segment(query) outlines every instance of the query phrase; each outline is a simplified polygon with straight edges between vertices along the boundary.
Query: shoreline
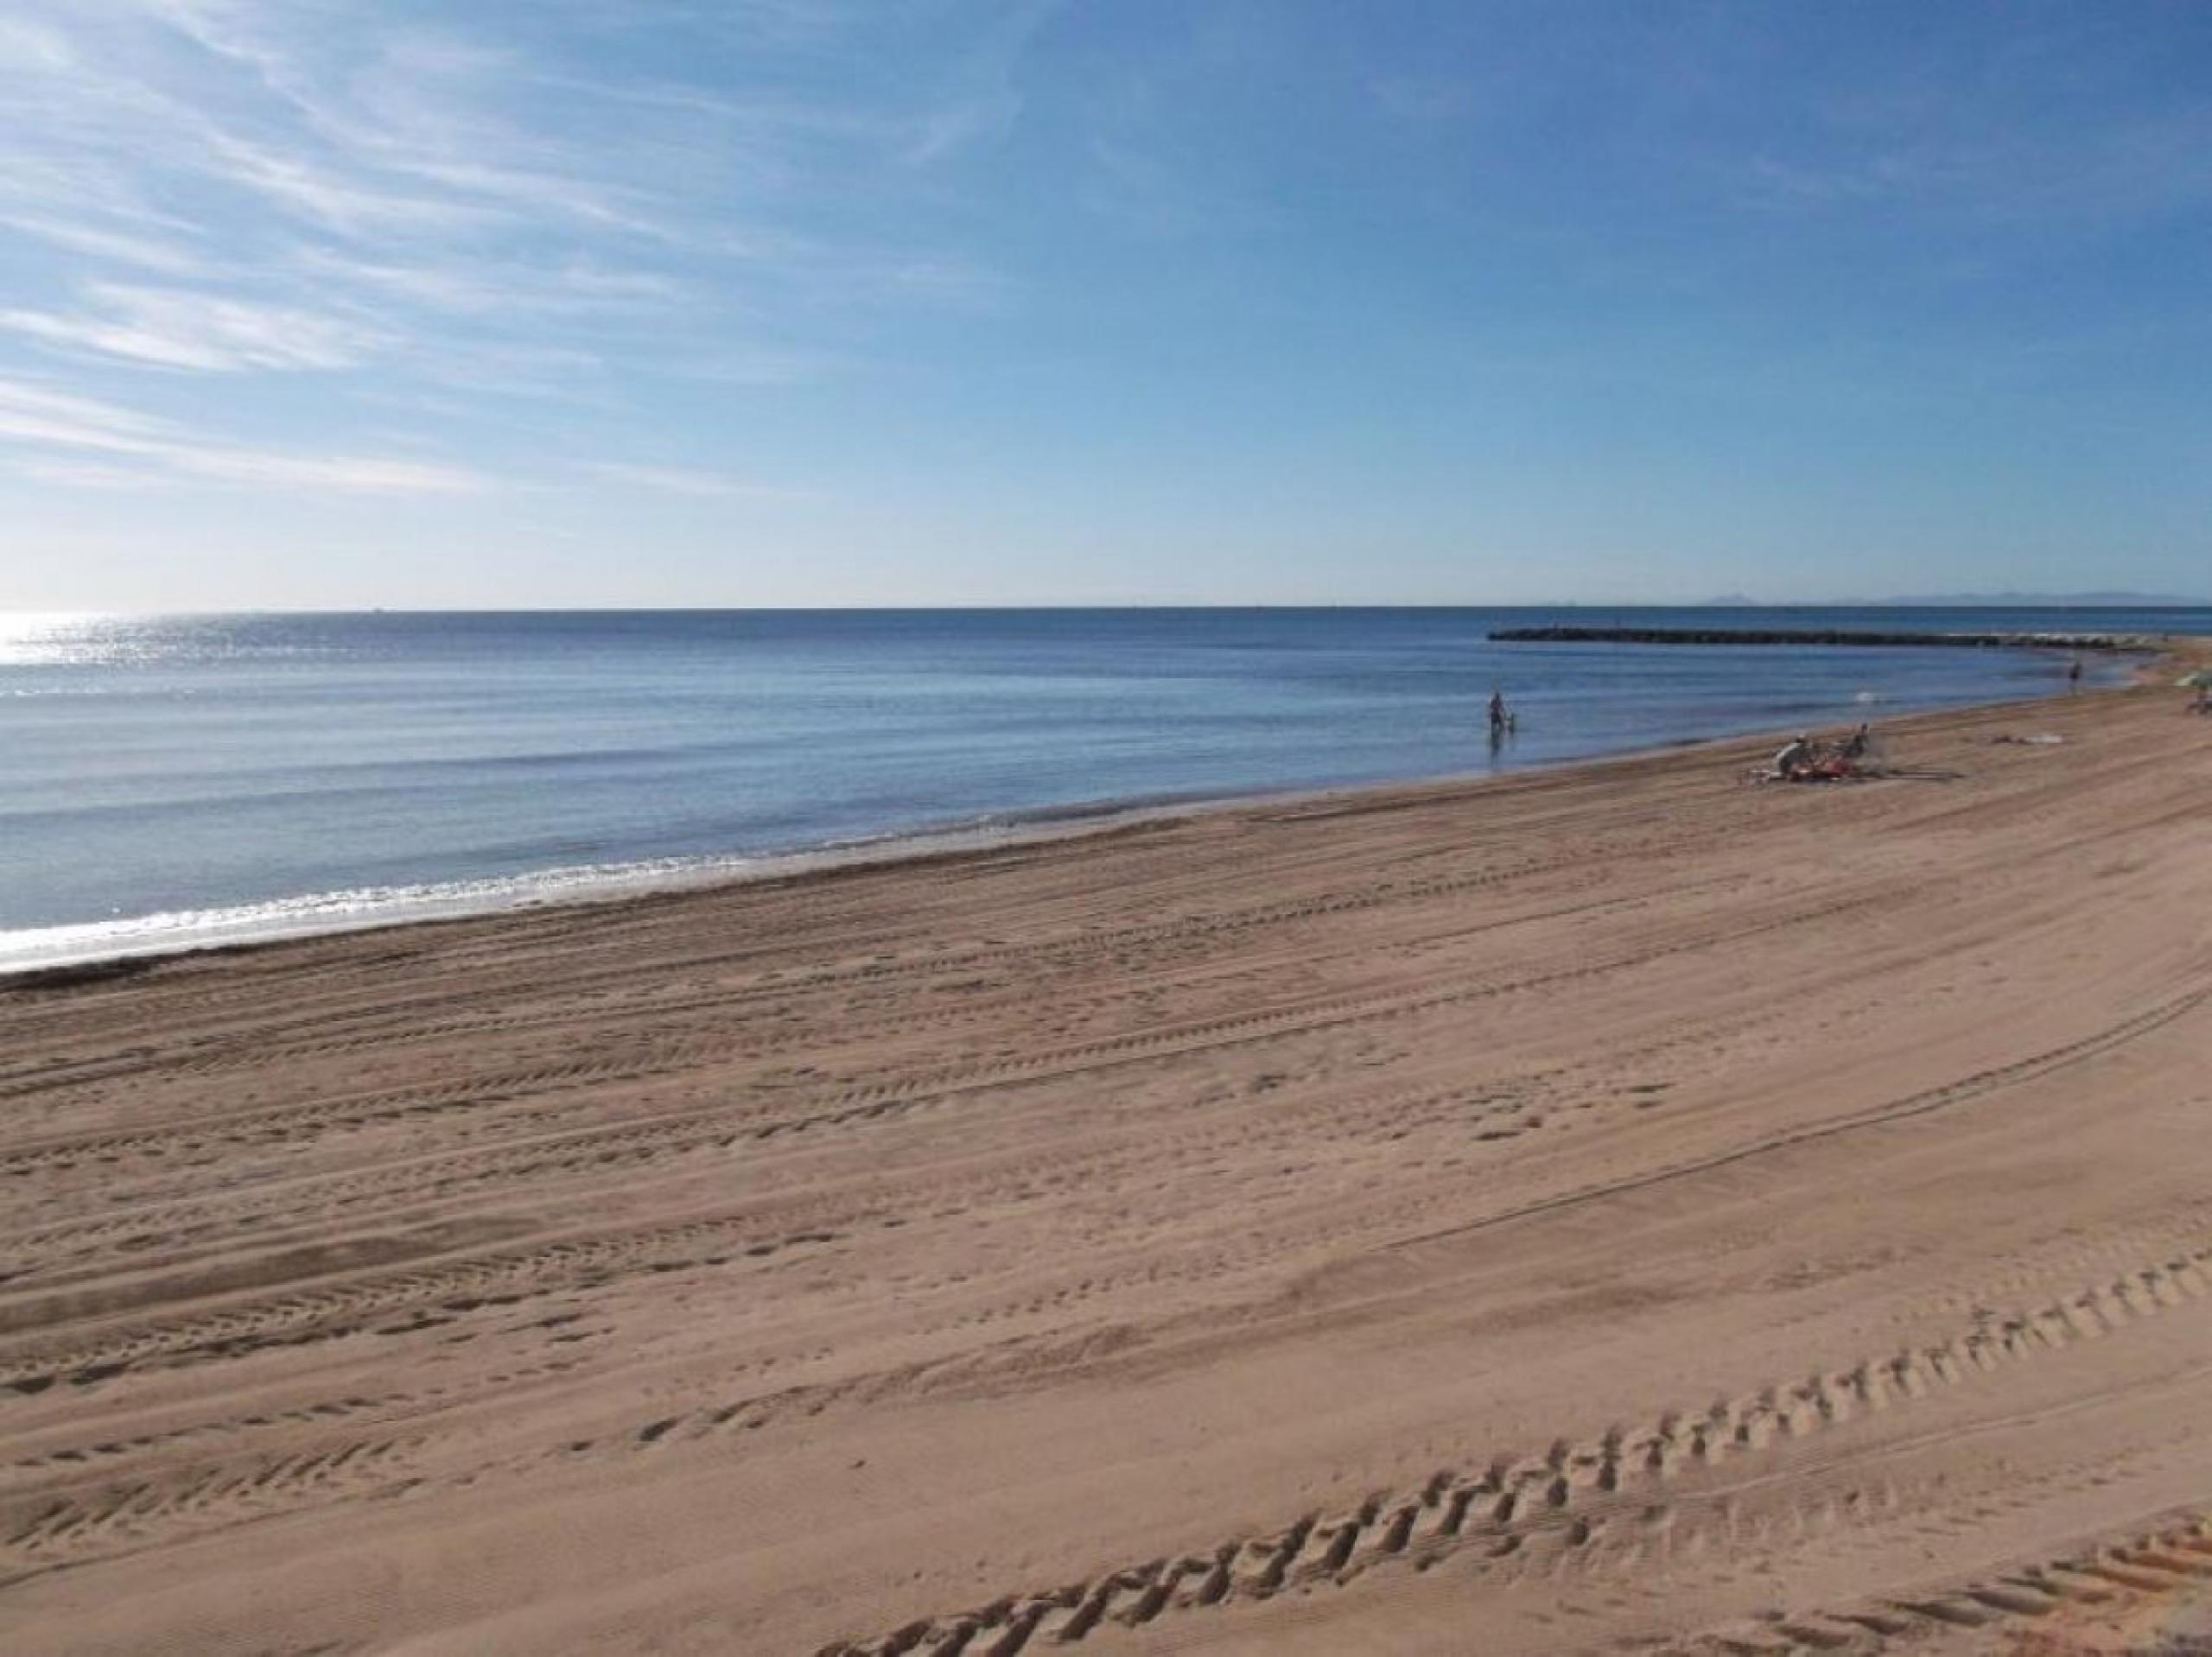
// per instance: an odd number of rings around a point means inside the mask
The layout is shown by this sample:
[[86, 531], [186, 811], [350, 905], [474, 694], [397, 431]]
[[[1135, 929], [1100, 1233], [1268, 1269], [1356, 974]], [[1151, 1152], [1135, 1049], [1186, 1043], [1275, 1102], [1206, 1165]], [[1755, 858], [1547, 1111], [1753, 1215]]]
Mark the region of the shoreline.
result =
[[[1690, 736], [1630, 748], [1484, 771], [1463, 771], [1312, 788], [1273, 789], [1160, 800], [1085, 803], [991, 815], [1005, 818], [884, 833], [865, 840], [788, 851], [545, 869], [513, 876], [313, 893], [203, 911], [162, 911], [113, 922], [69, 923], [22, 930], [24, 935], [68, 935], [209, 917], [206, 930], [167, 940], [135, 943], [108, 937], [0, 961], [0, 994], [133, 975], [161, 963], [214, 957], [399, 929], [438, 927], [551, 911], [591, 908], [992, 853], [1004, 848], [1058, 844], [1183, 819], [1354, 797], [1503, 784], [1515, 778], [1780, 741], [1785, 733], [1777, 727], [1713, 736]], [[2112, 653], [2139, 660], [2126, 682], [2088, 686], [2079, 695], [2107, 695], [2137, 687], [2171, 663], [2212, 658], [2212, 642], [2188, 635], [2134, 636]], [[1876, 721], [1885, 731], [1918, 721], [2069, 700], [2063, 695], [2002, 699], [1902, 712]], [[255, 910], [314, 903], [324, 917], [247, 919]], [[378, 912], [346, 919], [328, 918], [327, 911], [360, 899], [379, 905]], [[469, 888], [494, 888], [480, 896], [463, 894]]]

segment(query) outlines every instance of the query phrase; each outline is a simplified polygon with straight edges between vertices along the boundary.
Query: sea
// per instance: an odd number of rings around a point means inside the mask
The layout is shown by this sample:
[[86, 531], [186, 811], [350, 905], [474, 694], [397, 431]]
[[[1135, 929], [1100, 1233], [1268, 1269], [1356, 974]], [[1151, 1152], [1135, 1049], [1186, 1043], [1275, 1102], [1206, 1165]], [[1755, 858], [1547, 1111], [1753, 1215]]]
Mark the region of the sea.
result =
[[[2012, 650], [1504, 644], [1493, 630], [1553, 621], [1682, 627], [2212, 632], [2212, 610], [1787, 609], [1280, 608], [0, 616], [0, 971], [321, 931], [737, 876], [1253, 796], [1513, 770], [1738, 733], [1845, 725], [1913, 710], [2046, 695], [2063, 689], [2063, 655]], [[1508, 740], [1489, 740], [1484, 705], [1495, 689], [1517, 714]], [[2126, 669], [2094, 660], [2092, 682]]]

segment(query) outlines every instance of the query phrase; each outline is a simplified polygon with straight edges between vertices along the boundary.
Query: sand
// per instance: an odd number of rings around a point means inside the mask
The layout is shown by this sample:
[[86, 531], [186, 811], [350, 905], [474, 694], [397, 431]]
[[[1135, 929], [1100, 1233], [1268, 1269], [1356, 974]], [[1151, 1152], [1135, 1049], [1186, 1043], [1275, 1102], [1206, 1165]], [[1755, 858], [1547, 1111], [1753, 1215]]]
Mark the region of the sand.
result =
[[0, 997], [0, 1646], [11, 1652], [807, 1653], [1470, 1653], [2158, 1649], [2163, 1633], [2212, 1627], [2198, 1592], [2211, 1571], [2212, 1290], [2212, 728], [2160, 689], [1899, 721], [1888, 745], [1909, 775], [1853, 786], [1750, 788], [1739, 774], [1773, 744], [1732, 744], [1530, 775], [1244, 807], [1088, 837], [745, 886], [284, 944]]

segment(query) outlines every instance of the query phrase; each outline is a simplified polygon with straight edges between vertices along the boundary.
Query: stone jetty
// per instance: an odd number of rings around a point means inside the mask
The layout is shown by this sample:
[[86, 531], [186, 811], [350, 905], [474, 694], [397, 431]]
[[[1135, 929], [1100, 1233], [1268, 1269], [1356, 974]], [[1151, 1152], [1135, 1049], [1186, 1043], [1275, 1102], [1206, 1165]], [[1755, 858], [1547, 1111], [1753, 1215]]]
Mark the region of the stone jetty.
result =
[[1680, 628], [1558, 624], [1497, 629], [1487, 635], [1491, 640], [1503, 642], [1598, 643], [1701, 645], [1785, 645], [2035, 649], [2046, 651], [2120, 652], [2154, 649], [2156, 641], [2142, 636], [2114, 633], [1892, 632], [1826, 629], [1747, 629]]

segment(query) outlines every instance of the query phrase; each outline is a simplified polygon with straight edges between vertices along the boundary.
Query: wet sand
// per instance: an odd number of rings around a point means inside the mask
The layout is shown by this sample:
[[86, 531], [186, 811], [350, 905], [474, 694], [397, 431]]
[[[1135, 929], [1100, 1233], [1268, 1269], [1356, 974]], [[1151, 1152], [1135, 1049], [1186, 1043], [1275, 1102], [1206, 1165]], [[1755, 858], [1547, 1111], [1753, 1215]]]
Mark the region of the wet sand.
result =
[[1086, 837], [755, 885], [280, 945], [0, 996], [0, 1640], [10, 1652], [812, 1653], [1516, 1653], [1772, 1650], [2152, 1651], [2210, 1615], [2212, 1446], [2212, 728], [2162, 689], [1897, 721], [1890, 780], [1816, 789], [1745, 785], [1767, 742], [1203, 814]]

